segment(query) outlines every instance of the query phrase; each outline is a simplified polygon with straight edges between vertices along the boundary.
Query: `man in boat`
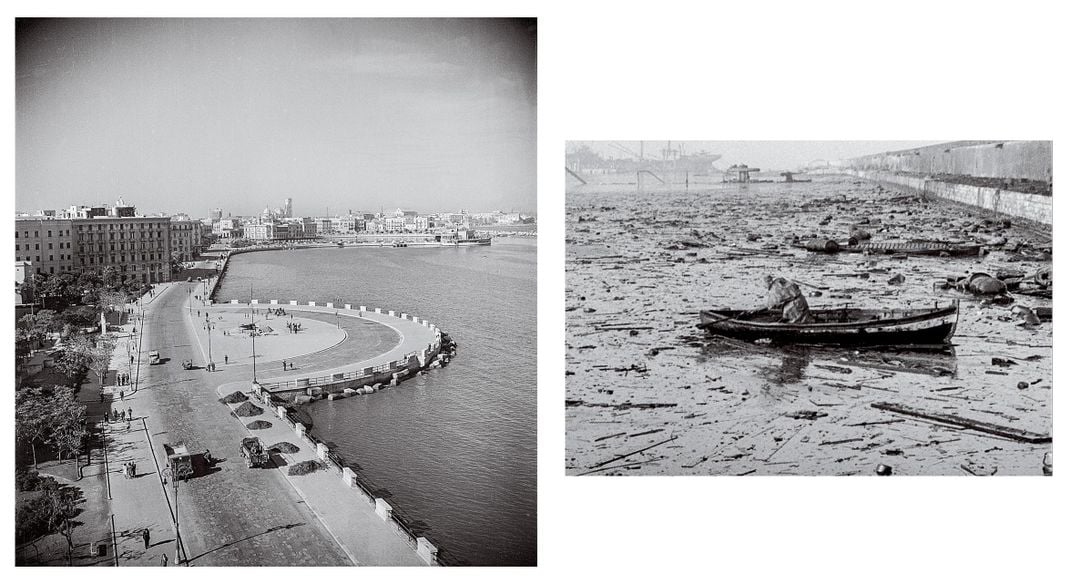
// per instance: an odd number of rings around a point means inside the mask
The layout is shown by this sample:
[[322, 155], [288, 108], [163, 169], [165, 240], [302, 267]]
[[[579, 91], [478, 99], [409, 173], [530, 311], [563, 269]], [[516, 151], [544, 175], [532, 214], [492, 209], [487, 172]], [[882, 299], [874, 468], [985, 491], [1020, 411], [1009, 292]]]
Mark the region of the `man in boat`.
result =
[[813, 322], [813, 318], [810, 312], [809, 306], [798, 286], [794, 283], [782, 277], [773, 278], [772, 276], [766, 275], [765, 280], [768, 289], [767, 300], [767, 308], [782, 311], [782, 321], [787, 323], [798, 324]]

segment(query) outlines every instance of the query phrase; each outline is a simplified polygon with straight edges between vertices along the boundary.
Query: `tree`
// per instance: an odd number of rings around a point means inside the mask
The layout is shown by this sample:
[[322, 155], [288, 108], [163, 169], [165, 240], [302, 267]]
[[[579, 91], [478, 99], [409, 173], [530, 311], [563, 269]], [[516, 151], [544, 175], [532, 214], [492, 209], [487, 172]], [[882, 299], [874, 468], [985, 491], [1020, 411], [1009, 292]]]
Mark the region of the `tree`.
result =
[[17, 390], [16, 397], [16, 438], [17, 442], [30, 444], [33, 454], [34, 466], [37, 467], [36, 446], [37, 442], [42, 441], [50, 434], [52, 416], [41, 388], [26, 388]]
[[108, 336], [100, 336], [97, 343], [88, 353], [90, 357], [89, 367], [97, 374], [99, 382], [103, 385], [105, 377], [110, 368], [112, 354], [116, 345], [115, 338]]
[[112, 290], [119, 289], [122, 285], [122, 277], [118, 269], [114, 266], [109, 265], [102, 270], [101, 277], [102, 284], [104, 288]]
[[103, 311], [107, 312], [112, 311], [120, 311], [127, 302], [128, 296], [124, 288], [119, 290], [106, 290], [99, 293], [98, 296], [97, 306]]
[[86, 407], [77, 400], [76, 393], [73, 388], [62, 386], [55, 386], [48, 390], [37, 388], [27, 388], [18, 390], [16, 394], [16, 441], [24, 445], [28, 443], [33, 451], [34, 465], [37, 466], [36, 445], [39, 442], [50, 445], [62, 459], [78, 453], [82, 447], [86, 433], [85, 426]]
[[175, 274], [184, 270], [185, 266], [184, 260], [182, 254], [177, 251], [173, 251], [169, 261], [170, 273]]
[[80, 328], [92, 326], [97, 323], [98, 315], [98, 310], [93, 306], [78, 306], [69, 308], [59, 315], [63, 322], [71, 326]]
[[17, 355], [24, 355], [29, 353], [33, 349], [39, 346], [47, 337], [47, 321], [41, 321], [37, 315], [28, 314], [23, 316], [16, 324]]
[[69, 340], [67, 344], [55, 362], [57, 370], [64, 374], [72, 384], [78, 384], [92, 363], [94, 346], [85, 336], [76, 336]]

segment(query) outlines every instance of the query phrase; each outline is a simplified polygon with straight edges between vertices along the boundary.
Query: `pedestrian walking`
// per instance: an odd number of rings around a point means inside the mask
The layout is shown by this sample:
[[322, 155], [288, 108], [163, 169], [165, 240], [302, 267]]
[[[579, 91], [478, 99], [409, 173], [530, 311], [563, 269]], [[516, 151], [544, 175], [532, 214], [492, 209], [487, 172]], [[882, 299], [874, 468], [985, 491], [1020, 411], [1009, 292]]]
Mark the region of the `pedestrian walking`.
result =
[[228, 364], [229, 362], [229, 356], [227, 355], [225, 355], [225, 364]]
[[127, 412], [127, 417], [128, 419], [132, 419], [132, 408], [128, 407]]
[[150, 533], [148, 527], [142, 531], [142, 537], [144, 544], [145, 549], [149, 548], [150, 537]]
[[124, 398], [125, 392], [122, 390], [120, 390], [120, 399], [121, 401], [125, 399]]
[[166, 553], [161, 555], [162, 559], [161, 566], [166, 567], [168, 566], [168, 563], [169, 559], [167, 554]]
[[132, 365], [134, 361], [134, 357], [132, 354], [130, 357], [130, 362]]
[[100, 391], [99, 394], [99, 399], [100, 403], [103, 403], [104, 401], [104, 395], [103, 391]]

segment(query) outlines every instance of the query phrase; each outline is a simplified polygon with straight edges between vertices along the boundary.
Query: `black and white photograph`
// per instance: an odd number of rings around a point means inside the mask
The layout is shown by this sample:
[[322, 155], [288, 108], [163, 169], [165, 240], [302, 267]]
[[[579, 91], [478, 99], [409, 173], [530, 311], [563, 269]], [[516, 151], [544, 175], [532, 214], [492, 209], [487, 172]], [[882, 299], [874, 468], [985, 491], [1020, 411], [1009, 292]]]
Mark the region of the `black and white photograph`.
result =
[[713, 142], [649, 140], [566, 143], [566, 473], [572, 475], [1052, 475], [1053, 398], [1053, 143], [1048, 141], [956, 141], [952, 142], [806, 141]]
[[15, 566], [536, 566], [536, 18], [17, 18], [15, 27], [15, 302], [14, 561]]

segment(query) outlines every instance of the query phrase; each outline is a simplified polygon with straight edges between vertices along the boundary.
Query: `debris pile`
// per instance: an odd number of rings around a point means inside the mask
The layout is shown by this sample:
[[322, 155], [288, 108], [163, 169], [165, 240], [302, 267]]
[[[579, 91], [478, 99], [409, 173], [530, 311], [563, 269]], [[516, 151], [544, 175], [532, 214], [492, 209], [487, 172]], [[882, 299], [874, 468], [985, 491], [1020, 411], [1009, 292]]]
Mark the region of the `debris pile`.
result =
[[234, 410], [234, 414], [240, 417], [247, 417], [260, 415], [264, 413], [264, 410], [258, 406], [250, 402], [246, 401], [239, 406]]
[[307, 460], [289, 466], [288, 475], [293, 476], [300, 476], [309, 474], [325, 468], [327, 467], [319, 460]]

